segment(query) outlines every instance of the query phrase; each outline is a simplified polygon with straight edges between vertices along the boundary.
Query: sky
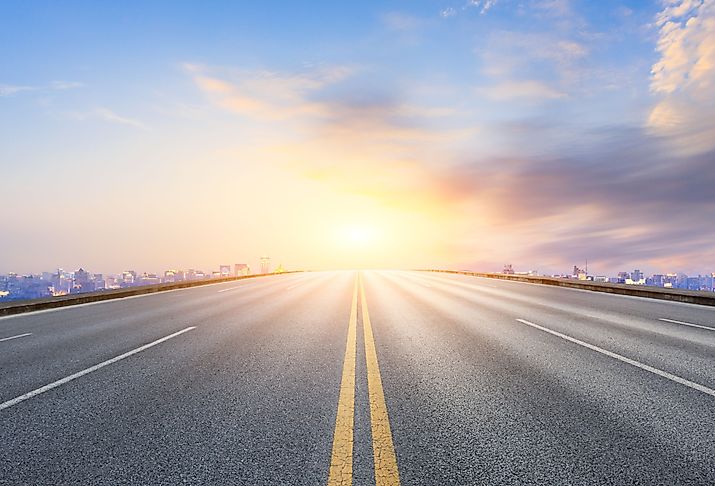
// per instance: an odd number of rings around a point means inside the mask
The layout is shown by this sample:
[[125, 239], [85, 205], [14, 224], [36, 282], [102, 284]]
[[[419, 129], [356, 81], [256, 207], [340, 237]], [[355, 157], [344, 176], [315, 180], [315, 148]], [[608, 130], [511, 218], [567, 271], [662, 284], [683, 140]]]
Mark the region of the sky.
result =
[[290, 269], [385, 268], [446, 268], [497, 271], [509, 262], [518, 270], [565, 272], [588, 261], [591, 274], [608, 274], [636, 268], [649, 272], [715, 272], [715, 0], [433, 0], [340, 2], [56, 1], [3, 1], [0, 29], [0, 272], [32, 273], [59, 267], [109, 273], [130, 269], [160, 272], [169, 268], [214, 269], [225, 263], [256, 263], [262, 254]]

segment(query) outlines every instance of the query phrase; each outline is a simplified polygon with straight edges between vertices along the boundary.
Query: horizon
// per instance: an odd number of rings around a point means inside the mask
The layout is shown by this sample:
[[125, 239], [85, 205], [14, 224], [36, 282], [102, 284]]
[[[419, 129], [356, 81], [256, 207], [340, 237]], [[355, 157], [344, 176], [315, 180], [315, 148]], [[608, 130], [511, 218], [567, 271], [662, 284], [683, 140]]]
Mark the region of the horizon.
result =
[[8, 3], [0, 40], [0, 134], [0, 189], [5, 196], [0, 272], [38, 273], [57, 266], [117, 273], [128, 267], [156, 272], [179, 266], [210, 270], [231, 255], [230, 265], [245, 260], [253, 267], [261, 254], [288, 268], [463, 268], [499, 271], [504, 264], [545, 273], [562, 273], [586, 261], [602, 276], [636, 268], [648, 273], [711, 274], [715, 267], [715, 191], [715, 1], [678, 1], [493, 0], [424, 2], [311, 3], [312, 8], [299, 5], [217, 3], [213, 9], [179, 2], [125, 2], [121, 6], [47, 1]]

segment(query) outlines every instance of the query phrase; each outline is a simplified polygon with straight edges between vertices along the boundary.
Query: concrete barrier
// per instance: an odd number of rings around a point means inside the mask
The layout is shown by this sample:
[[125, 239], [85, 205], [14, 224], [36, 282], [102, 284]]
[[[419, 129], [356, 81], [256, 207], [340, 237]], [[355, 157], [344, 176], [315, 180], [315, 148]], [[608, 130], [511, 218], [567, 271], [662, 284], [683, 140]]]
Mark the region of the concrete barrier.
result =
[[35, 311], [75, 305], [123, 298], [132, 296], [149, 294], [179, 289], [261, 277], [284, 274], [299, 273], [299, 271], [251, 275], [243, 276], [218, 278], [141, 286], [92, 292], [29, 300], [11, 301], [0, 304], [0, 316], [15, 315]]
[[715, 306], [715, 292], [683, 290], [654, 287], [584, 281], [548, 277], [517, 275], [465, 271], [428, 269], [421, 271], [440, 273], [460, 274], [494, 279], [507, 280], [578, 289], [599, 292], [679, 302], [711, 306]]

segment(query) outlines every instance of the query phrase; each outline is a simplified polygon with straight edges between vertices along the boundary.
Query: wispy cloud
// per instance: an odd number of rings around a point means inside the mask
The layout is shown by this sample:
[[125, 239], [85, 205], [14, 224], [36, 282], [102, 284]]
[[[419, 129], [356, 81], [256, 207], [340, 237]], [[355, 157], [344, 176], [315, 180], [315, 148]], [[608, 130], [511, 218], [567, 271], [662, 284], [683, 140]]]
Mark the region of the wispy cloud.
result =
[[567, 17], [573, 14], [572, 4], [571, 0], [536, 0], [531, 2], [531, 7], [535, 10], [551, 16]]
[[341, 67], [322, 67], [294, 73], [221, 69], [208, 67], [193, 67], [186, 70], [213, 105], [250, 120], [252, 129], [266, 142], [254, 155], [265, 162], [282, 167], [343, 192], [366, 195], [391, 206], [409, 206], [429, 211], [449, 197], [436, 182], [441, 178], [437, 172], [427, 168], [429, 164], [445, 159], [445, 151], [453, 144], [475, 136], [476, 130], [473, 126], [453, 126], [440, 123], [455, 116], [454, 108], [410, 102], [406, 93], [397, 88], [366, 86], [357, 76], [360, 70]]
[[68, 116], [73, 119], [84, 121], [85, 120], [98, 120], [109, 123], [122, 125], [142, 130], [149, 130], [148, 126], [139, 120], [120, 115], [108, 108], [104, 107], [99, 107], [92, 110], [84, 112], [76, 112], [68, 113]]
[[84, 83], [79, 82], [65, 81], [57, 80], [50, 83], [50, 88], [56, 90], [66, 90], [82, 88], [86, 86]]
[[[672, 269], [677, 261], [685, 269], [694, 263], [693, 256], [700, 255], [702, 262], [715, 262], [715, 251], [712, 246], [715, 228], [704, 227], [703, 222], [715, 219], [715, 173], [712, 169], [715, 152], [684, 157], [672, 154], [667, 148], [668, 140], [651, 135], [636, 127], [615, 126], [582, 132], [580, 144], [568, 143], [543, 155], [528, 154], [529, 150], [520, 150], [520, 155], [470, 160], [451, 168], [451, 192], [461, 194], [479, 209], [483, 224], [519, 243], [496, 246], [489, 234], [479, 233], [492, 257], [516, 260], [525, 265], [541, 262], [554, 268], [565, 268], [586, 258], [597, 260], [602, 269], [613, 270], [626, 265], [640, 264], [663, 271]], [[512, 131], [511, 144], [525, 148], [538, 135], [536, 127], [526, 133]], [[510, 127], [494, 127], [495, 131], [510, 131]]]
[[24, 92], [37, 92], [59, 90], [66, 90], [80, 88], [86, 86], [82, 83], [78, 82], [53, 81], [47, 85], [43, 86], [13, 85], [0, 84], [0, 97], [7, 97]]
[[443, 8], [440, 12], [440, 16], [443, 18], [449, 18], [455, 16], [461, 12], [465, 12], [471, 10], [475, 10], [484, 15], [498, 3], [498, 0], [467, 0], [466, 3], [462, 3], [461, 5], [455, 5]]
[[477, 93], [485, 95], [491, 99], [500, 101], [505, 100], [526, 99], [542, 101], [543, 100], [565, 98], [566, 94], [542, 82], [534, 80], [526, 80], [524, 81], [509, 81], [503, 82], [490, 86], [477, 88]]
[[396, 31], [405, 32], [413, 31], [420, 28], [424, 25], [424, 21], [416, 16], [407, 13], [394, 11], [396, 12], [390, 12], [383, 14], [380, 18], [382, 22], [388, 29]]
[[583, 62], [588, 58], [590, 50], [586, 44], [574, 39], [554, 34], [501, 31], [489, 36], [486, 43], [481, 44], [476, 50], [482, 65], [482, 73], [492, 81], [479, 86], [475, 92], [494, 100], [531, 99], [551, 99], [562, 98], [585, 89], [584, 82], [595, 82], [593, 75], [587, 77], [584, 73], [592, 69]]
[[263, 70], [247, 71], [203, 67], [185, 63], [184, 68], [192, 77], [198, 88], [207, 95], [214, 104], [235, 113], [259, 120], [266, 121], [286, 120], [298, 117], [325, 115], [325, 105], [313, 97], [323, 89], [340, 82], [352, 75], [356, 68], [345, 66], [322, 67], [295, 73], [281, 73]]
[[33, 91], [37, 89], [37, 88], [30, 86], [8, 85], [0, 85], [0, 97], [8, 97], [24, 91]]

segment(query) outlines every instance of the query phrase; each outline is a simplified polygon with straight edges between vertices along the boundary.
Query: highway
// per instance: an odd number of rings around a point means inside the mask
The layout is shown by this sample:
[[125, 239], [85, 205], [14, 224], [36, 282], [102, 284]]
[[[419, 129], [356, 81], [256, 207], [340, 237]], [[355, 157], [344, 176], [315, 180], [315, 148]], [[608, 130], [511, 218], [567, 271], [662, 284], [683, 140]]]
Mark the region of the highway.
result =
[[631, 485], [715, 484], [715, 308], [459, 275], [400, 271], [346, 271], [277, 275], [0, 318], [0, 485], [112, 484], [369, 485], [522, 485], [526, 484]]

